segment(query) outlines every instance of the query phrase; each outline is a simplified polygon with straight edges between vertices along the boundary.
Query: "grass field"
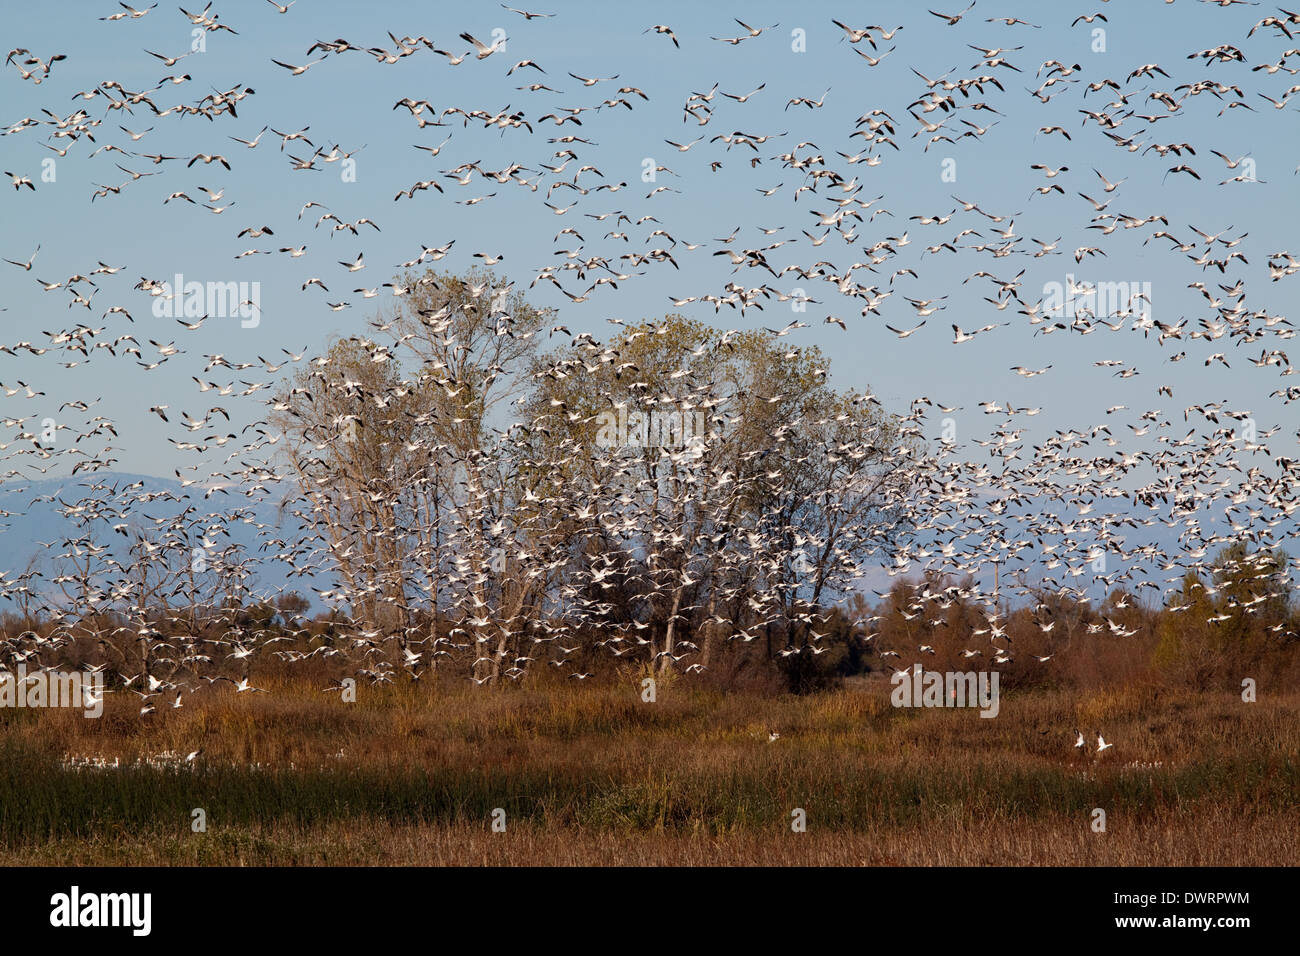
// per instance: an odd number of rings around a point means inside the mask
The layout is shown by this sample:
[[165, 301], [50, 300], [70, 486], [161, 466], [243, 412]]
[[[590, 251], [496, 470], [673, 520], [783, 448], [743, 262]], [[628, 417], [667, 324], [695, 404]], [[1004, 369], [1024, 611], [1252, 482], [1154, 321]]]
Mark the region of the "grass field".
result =
[[[982, 720], [976, 710], [893, 709], [886, 684], [865, 682], [814, 696], [720, 694], [679, 683], [660, 684], [657, 702], [642, 703], [635, 680], [623, 687], [563, 685], [482, 689], [427, 683], [359, 689], [355, 704], [321, 691], [318, 680], [266, 677], [267, 694], [239, 694], [220, 684], [189, 696], [182, 708], [140, 717], [134, 695], [111, 694], [102, 719], [87, 720], [77, 711], [0, 710], [0, 864], [393, 864], [1300, 865], [1300, 693], [1246, 704], [1234, 693], [1172, 694], [1154, 685], [1091, 693], [1041, 690], [1003, 693], [999, 717]], [[1073, 727], [1102, 732], [1115, 746], [1096, 758], [1073, 750]], [[806, 812], [807, 832], [791, 831], [795, 808]], [[190, 828], [196, 807], [206, 814], [206, 833]], [[1094, 808], [1106, 812], [1106, 832], [1092, 830]], [[490, 826], [495, 809], [505, 810], [505, 833]]]

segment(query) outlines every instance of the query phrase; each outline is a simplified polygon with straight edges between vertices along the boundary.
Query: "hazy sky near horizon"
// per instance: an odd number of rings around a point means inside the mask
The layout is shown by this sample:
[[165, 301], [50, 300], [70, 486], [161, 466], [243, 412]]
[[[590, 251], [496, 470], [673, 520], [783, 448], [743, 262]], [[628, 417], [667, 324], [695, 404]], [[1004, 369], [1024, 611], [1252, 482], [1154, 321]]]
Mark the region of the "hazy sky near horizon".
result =
[[[1216, 312], [1191, 284], [1246, 283], [1246, 308], [1286, 317], [1300, 276], [1269, 281], [1268, 255], [1296, 247], [1300, 95], [1276, 109], [1296, 75], [1251, 70], [1300, 45], [1267, 28], [1246, 34], [1272, 6], [1103, 1], [1086, 7], [982, 0], [953, 28], [915, 4], [726, 3], [538, 4], [554, 17], [527, 20], [494, 4], [295, 2], [284, 16], [264, 0], [213, 4], [229, 31], [205, 33], [206, 48], [167, 67], [146, 50], [175, 57], [191, 49], [193, 24], [167, 1], [139, 19], [98, 20], [122, 9], [110, 0], [64, 6], [22, 5], [6, 11], [8, 44], [43, 58], [65, 53], [39, 85], [20, 76], [20, 56], [0, 72], [0, 129], [81, 109], [104, 123], [73, 143], [42, 124], [0, 136], [0, 169], [34, 180], [35, 190], [0, 183], [0, 257], [25, 262], [40, 247], [30, 271], [0, 262], [0, 343], [49, 346], [49, 335], [87, 323], [109, 340], [131, 332], [149, 362], [160, 358], [150, 339], [183, 351], [149, 372], [128, 355], [0, 354], [0, 382], [45, 393], [0, 395], [6, 416], [66, 421], [79, 432], [96, 413], [114, 421], [116, 470], [167, 476], [196, 460], [167, 440], [193, 437], [147, 412], [158, 403], [196, 416], [218, 402], [231, 412], [231, 433], [266, 414], [258, 399], [213, 399], [192, 381], [274, 381], [258, 360], [322, 351], [329, 337], [359, 333], [388, 297], [364, 298], [352, 289], [380, 287], [425, 248], [456, 242], [438, 269], [467, 271], [477, 252], [503, 257], [494, 270], [523, 289], [567, 250], [608, 257], [619, 271], [638, 274], [575, 305], [547, 281], [528, 292], [533, 304], [557, 308], [559, 323], [604, 339], [616, 331], [605, 319], [632, 321], [677, 311], [730, 330], [808, 323], [785, 340], [825, 350], [835, 386], [871, 389], [894, 411], [921, 395], [953, 407], [959, 441], [982, 437], [1005, 417], [984, 415], [981, 401], [1042, 409], [1016, 420], [1028, 440], [1106, 422], [1123, 449], [1151, 447], [1131, 432], [1143, 410], [1159, 409], [1182, 436], [1184, 407], [1214, 401], [1255, 414], [1262, 429], [1281, 424], [1274, 451], [1293, 455], [1300, 415], [1268, 394], [1296, 382], [1247, 361], [1288, 341], [1165, 341], [1129, 328], [1043, 334], [1012, 306], [996, 309], [997, 287], [975, 271], [1020, 278], [1019, 296], [1032, 305], [1054, 281], [1149, 283], [1152, 317], [1193, 330]], [[259, 282], [261, 318], [253, 329], [234, 318], [210, 318], [195, 332], [152, 314], [149, 294], [132, 288], [143, 276], [166, 281], [179, 272], [193, 282]], [[907, 234], [896, 258], [854, 277], [894, 291], [874, 316], [826, 282], [742, 268], [713, 252], [790, 242], [766, 254], [775, 268], [826, 261], [841, 273], [878, 241]], [[855, 223], [856, 239], [810, 243], [835, 187], [795, 194], [810, 179], [774, 157], [794, 149], [863, 184], [860, 198], [892, 213]], [[313, 41], [344, 38], [357, 46], [395, 48], [388, 34], [420, 36], [457, 55], [470, 51], [463, 30], [489, 44], [499, 28], [506, 49], [455, 65], [425, 47], [389, 66], [362, 52], [332, 54], [297, 77], [271, 60], [302, 66]], [[144, 105], [108, 111], [105, 97], [75, 98], [108, 80], [148, 94], [161, 109], [245, 84], [237, 117], [156, 116]], [[994, 74], [1006, 89], [954, 95], [964, 109], [921, 114], [958, 140], [931, 144], [908, 108], [949, 70], [953, 78]], [[1111, 132], [1138, 139], [1140, 151], [1120, 149], [1081, 110], [1102, 110], [1116, 91], [1084, 92], [1105, 77], [1118, 82], [1138, 115], [1168, 113], [1149, 93], [1168, 90], [1181, 105], [1154, 124], [1131, 116]], [[723, 293], [727, 281], [812, 295], [804, 312], [770, 298], [744, 313], [695, 301], [676, 310], [669, 299]], [[1154, 230], [1201, 243], [1191, 227], [1241, 241], [1227, 274], [1194, 264]], [[421, 130], [399, 98], [428, 99], [430, 120], [447, 108], [521, 111], [534, 128], [499, 130], [453, 114]], [[339, 161], [295, 171], [288, 156], [309, 157], [313, 148], [266, 132], [255, 150], [239, 144], [264, 128], [305, 133], [321, 151], [355, 152], [355, 181], [345, 181]], [[89, 310], [38, 284], [91, 273], [101, 261], [122, 271], [96, 276]], [[444, 173], [470, 161], [489, 171], [520, 163], [539, 190], [477, 176], [465, 187]], [[1082, 192], [1131, 217], [1166, 216], [1161, 222], [1103, 235]], [[893, 116], [895, 149], [853, 137], [856, 119], [877, 108]], [[1251, 108], [1222, 109], [1236, 94], [1187, 96], [1175, 87], [1207, 79], [1240, 86]], [[832, 20], [901, 29], [891, 41], [851, 44]], [[1033, 96], [1051, 59], [1077, 69], [1047, 104]], [[568, 134], [590, 139], [560, 176], [539, 169], [566, 146], [547, 139]], [[669, 245], [654, 229], [668, 231], [676, 263], [617, 264], [617, 255]], [[335, 233], [305, 203], [319, 202], [347, 222], [366, 216], [381, 228]], [[1022, 242], [1003, 259], [969, 249], [1011, 225]], [[580, 113], [581, 126], [541, 119], [561, 106], [593, 106], [622, 95], [632, 103]], [[682, 116], [685, 101], [718, 85], [707, 126]], [[918, 332], [902, 340], [884, 326], [909, 329], [922, 320], [904, 296], [943, 304]], [[1258, 182], [1218, 184], [1238, 173], [1209, 151], [1251, 159]], [[201, 187], [224, 191], [221, 214], [166, 196], [179, 190], [202, 202]], [[1245, 64], [1187, 57], [1228, 42], [1244, 51]], [[1002, 54], [1019, 70], [988, 66], [970, 45], [1019, 49]], [[561, 187], [547, 197], [547, 186], [585, 167], [586, 196]], [[773, 137], [756, 149], [709, 139], [738, 132]], [[215, 354], [259, 365], [242, 372], [204, 368]], [[1187, 142], [1196, 155], [1161, 157], [1146, 145]], [[422, 179], [436, 179], [445, 191], [393, 197]], [[736, 45], [709, 39], [744, 35], [733, 16], [764, 30]], [[955, 345], [951, 324], [968, 331], [996, 322], [997, 328]], [[233, 169], [186, 162], [198, 153], [223, 154]], [[594, 279], [559, 273], [562, 287], [577, 295]], [[955, 254], [924, 252], [970, 228]], [[1035, 257], [1031, 238], [1059, 242], [1057, 254]], [[880, 156], [880, 165], [848, 164], [837, 152]], [[1015, 16], [1040, 26], [989, 24], [985, 18]], [[1076, 264], [1072, 252], [1082, 245], [1106, 251]], [[1125, 79], [1146, 63], [1171, 74]], [[650, 31], [652, 24], [669, 24], [682, 44]], [[820, 109], [788, 104], [793, 97], [823, 98]], [[963, 211], [954, 195], [1004, 220]], [[243, 228], [266, 226], [273, 236], [237, 237]], [[671, 168], [643, 183], [644, 163]], [[1107, 20], [1071, 25], [1077, 15], [1101, 12]], [[589, 218], [619, 210], [634, 224]], [[506, 70], [527, 57], [545, 71]], [[909, 216], [949, 216], [948, 223], [925, 225]], [[1070, 169], [1047, 179], [1032, 163]], [[585, 87], [567, 74], [614, 80]], [[1033, 187], [1057, 183], [1066, 192], [1038, 195]], [[120, 192], [91, 200], [98, 187], [123, 185]], [[85, 413], [59, 406], [99, 398]], [[437, 158], [414, 148], [447, 142]], [[1120, 379], [1108, 359], [1139, 372]], [[1201, 180], [1167, 169], [1189, 163]], [[519, 90], [538, 81], [562, 92]], [[163, 76], [192, 77], [154, 90]], [[330, 292], [300, 286], [319, 276]], [[1014, 366], [1050, 371], [1025, 379]], [[180, 157], [156, 165], [141, 153]], [[275, 250], [307, 245], [299, 259]], [[1038, 130], [1062, 125], [1071, 139]], [[133, 153], [96, 152], [108, 143]], [[345, 269], [363, 252], [365, 269]]]

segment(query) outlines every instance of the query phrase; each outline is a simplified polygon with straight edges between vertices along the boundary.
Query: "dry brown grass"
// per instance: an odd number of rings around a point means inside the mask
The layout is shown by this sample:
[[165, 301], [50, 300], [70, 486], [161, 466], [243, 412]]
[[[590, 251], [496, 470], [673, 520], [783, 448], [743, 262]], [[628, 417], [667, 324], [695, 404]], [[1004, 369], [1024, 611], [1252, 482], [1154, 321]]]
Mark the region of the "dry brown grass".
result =
[[1242, 815], [1208, 812], [1191, 819], [1180, 816], [1140, 824], [1112, 816], [1107, 834], [1094, 834], [1076, 818], [1023, 821], [990, 819], [957, 825], [938, 818], [923, 825], [884, 828], [867, 832], [819, 832], [815, 824], [803, 835], [782, 828], [709, 837], [661, 830], [640, 832], [579, 828], [554, 829], [527, 823], [510, 825], [505, 833], [492, 833], [486, 824], [399, 826], [363, 818], [306, 828], [278, 824], [195, 835], [166, 830], [83, 840], [65, 839], [11, 849], [0, 856], [4, 865], [202, 866], [207, 865], [265, 866], [410, 865], [433, 866], [1011, 866], [1273, 866], [1296, 860], [1295, 814]]
[[[485, 693], [467, 686], [409, 685], [359, 689], [359, 702], [348, 705], [310, 681], [269, 678], [266, 694], [235, 695], [226, 684], [189, 696], [184, 707], [140, 718], [134, 696], [114, 694], [99, 721], [65, 711], [0, 711], [0, 863], [217, 864], [864, 864], [1294, 865], [1299, 862], [1300, 693], [1246, 704], [1233, 694], [1169, 694], [1154, 687], [1076, 692], [1004, 692], [1000, 717], [982, 720], [974, 710], [896, 710], [888, 704], [887, 686], [863, 682], [839, 691], [805, 697], [716, 694], [684, 683], [660, 685], [658, 703], [642, 703], [637, 687], [513, 687]], [[1099, 758], [1082, 757], [1072, 749], [1074, 727], [1101, 732], [1116, 745]], [[181, 754], [201, 748], [202, 756], [189, 768], [129, 766], [166, 751]], [[128, 767], [108, 770], [67, 769], [67, 756], [115, 759]], [[491, 833], [488, 817], [496, 806], [507, 811], [507, 833]], [[206, 808], [209, 832], [190, 833], [192, 807]], [[808, 833], [790, 832], [790, 811], [807, 811]], [[1091, 832], [1090, 812], [1106, 809], [1107, 833]]]

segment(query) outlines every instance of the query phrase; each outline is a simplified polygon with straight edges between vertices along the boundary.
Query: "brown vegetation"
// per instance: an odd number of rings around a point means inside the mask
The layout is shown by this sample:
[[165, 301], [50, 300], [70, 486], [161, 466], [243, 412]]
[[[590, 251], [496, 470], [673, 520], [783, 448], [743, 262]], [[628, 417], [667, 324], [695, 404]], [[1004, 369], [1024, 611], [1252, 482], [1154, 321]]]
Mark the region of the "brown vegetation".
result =
[[[856, 680], [840, 690], [806, 695], [720, 694], [676, 680], [661, 681], [655, 703], [642, 701], [636, 674], [606, 686], [509, 687], [487, 695], [464, 683], [362, 687], [351, 705], [303, 676], [265, 679], [268, 694], [236, 694], [220, 683], [189, 696], [183, 707], [140, 719], [130, 694], [111, 695], [103, 718], [91, 721], [72, 711], [1, 710], [0, 839], [4, 863], [251, 864], [429, 863], [571, 864], [659, 863], [922, 864], [1297, 864], [1300, 836], [1293, 825], [1300, 798], [1300, 696], [1265, 686], [1253, 705], [1231, 691], [1171, 695], [1156, 684], [1111, 690], [1005, 692], [997, 719], [982, 719], [975, 710], [895, 709], [884, 681]], [[1075, 726], [1101, 729], [1114, 746], [1099, 756], [1072, 749]], [[808, 833], [791, 832], [792, 809], [807, 811]], [[191, 810], [207, 812], [207, 832], [190, 832]], [[1107, 832], [1090, 829], [1094, 807], [1107, 810]], [[506, 833], [491, 832], [491, 813], [506, 810]], [[84, 767], [86, 757], [117, 766]]]

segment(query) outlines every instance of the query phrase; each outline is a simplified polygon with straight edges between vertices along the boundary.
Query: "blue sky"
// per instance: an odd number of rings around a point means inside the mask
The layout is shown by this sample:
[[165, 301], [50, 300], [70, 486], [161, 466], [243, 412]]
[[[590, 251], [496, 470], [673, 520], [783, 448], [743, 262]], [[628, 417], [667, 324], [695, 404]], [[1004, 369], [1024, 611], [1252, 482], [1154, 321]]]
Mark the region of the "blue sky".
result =
[[[1279, 112], [1256, 93], [1279, 99], [1297, 77], [1250, 71], [1300, 43], [1250, 26], [1272, 8], [1165, 2], [1100, 3], [1107, 51], [1093, 52], [1092, 26], [1069, 22], [1092, 9], [982, 0], [953, 28], [914, 4], [540, 4], [553, 18], [526, 20], [495, 5], [297, 1], [284, 16], [263, 0], [218, 3], [219, 18], [240, 33], [207, 33], [207, 49], [166, 68], [144, 50], [176, 56], [190, 49], [192, 24], [168, 2], [138, 20], [98, 21], [119, 9], [108, 0], [64, 6], [24, 5], [7, 10], [7, 40], [42, 57], [66, 53], [39, 87], [8, 66], [0, 74], [0, 125], [84, 107], [104, 124], [58, 159], [46, 126], [0, 137], [0, 168], [36, 179], [36, 191], [0, 185], [0, 256], [24, 262], [41, 245], [30, 273], [0, 262], [0, 341], [34, 343], [81, 320], [116, 334], [174, 343], [185, 352], [147, 374], [126, 355], [62, 369], [61, 357], [0, 354], [0, 383], [27, 382], [46, 396], [2, 398], [6, 414], [64, 417], [63, 401], [103, 397], [91, 411], [116, 422], [119, 470], [164, 475], [194, 462], [165, 439], [179, 437], [146, 411], [159, 402], [197, 415], [212, 404], [190, 378], [264, 380], [264, 370], [204, 374], [205, 353], [245, 361], [322, 347], [328, 336], [357, 333], [384, 299], [363, 299], [351, 289], [378, 286], [426, 247], [457, 241], [439, 268], [467, 270], [476, 252], [505, 256], [496, 269], [522, 287], [577, 239], [555, 233], [569, 225], [584, 235], [584, 256], [643, 250], [654, 227], [701, 248], [674, 252], [681, 270], [661, 262], [576, 306], [545, 282], [529, 296], [571, 329], [608, 337], [610, 316], [630, 321], [674, 311], [668, 298], [721, 292], [725, 281], [804, 288], [818, 301], [800, 315], [775, 300], [745, 315], [696, 303], [679, 310], [725, 328], [782, 327], [797, 318], [810, 324], [787, 341], [821, 346], [831, 357], [835, 385], [871, 388], [895, 410], [922, 394], [955, 407], [959, 440], [982, 436], [1002, 418], [981, 413], [982, 400], [1044, 409], [1024, 424], [1027, 439], [1107, 421], [1124, 448], [1142, 446], [1105, 408], [1160, 409], [1181, 437], [1184, 407], [1215, 400], [1255, 412], [1262, 430], [1281, 423], [1275, 453], [1294, 454], [1295, 411], [1267, 395], [1295, 381], [1244, 360], [1288, 342], [1159, 342], [1131, 331], [1035, 335], [1026, 318], [988, 305], [996, 290], [985, 280], [962, 281], [981, 268], [1008, 279], [1024, 267], [1021, 296], [1034, 303], [1048, 281], [1149, 281], [1155, 319], [1214, 317], [1192, 282], [1247, 282], [1247, 307], [1287, 316], [1297, 278], [1268, 281], [1267, 255], [1294, 247], [1300, 97]], [[885, 288], [893, 270], [910, 267], [877, 319], [827, 285], [750, 271], [734, 276], [718, 241], [739, 226], [738, 249], [794, 239], [770, 256], [775, 266], [828, 260], [841, 270], [864, 257], [862, 247], [906, 231], [912, 241], [871, 280]], [[1085, 82], [1118, 81], [1139, 113], [1165, 113], [1146, 93], [1208, 78], [1242, 86], [1253, 113], [1200, 94], [1152, 128], [1132, 118], [1116, 131], [1149, 142], [1194, 144], [1194, 158], [1122, 151], [1077, 111], [1101, 109], [1115, 91], [1083, 95]], [[143, 275], [164, 280], [180, 271], [190, 280], [261, 282], [262, 318], [256, 329], [222, 318], [191, 332], [150, 314], [148, 295], [131, 288]], [[793, 197], [805, 177], [772, 158], [802, 142], [891, 211], [859, 227], [856, 243], [808, 244], [809, 209], [827, 210], [826, 188]], [[1001, 113], [961, 110], [988, 133], [926, 150], [906, 107], [927, 90], [913, 69], [928, 76], [996, 74], [1006, 88], [982, 97]], [[461, 188], [441, 172], [470, 161], [489, 169], [557, 162], [547, 137], [577, 132], [595, 145], [573, 144], [587, 184], [628, 182], [620, 192], [554, 193], [552, 204], [575, 207], [559, 217], [542, 204], [546, 192], [479, 179]], [[150, 94], [161, 108], [245, 83], [257, 92], [240, 102], [238, 119], [130, 114], [72, 97], [110, 78], [135, 92], [181, 72], [193, 79]], [[1015, 235], [1060, 241], [1061, 256], [922, 255], [967, 227], [995, 239], [989, 220], [959, 209], [948, 225], [919, 225], [909, 215], [948, 215], [955, 195], [1015, 220]], [[342, 37], [356, 45], [394, 47], [387, 34], [428, 36], [438, 48], [464, 54], [463, 30], [489, 43], [497, 27], [508, 37], [505, 51], [455, 66], [425, 49], [390, 66], [358, 52], [331, 56], [296, 78], [270, 60], [303, 65], [311, 42]], [[1158, 227], [1191, 242], [1191, 227], [1237, 237], [1248, 260], [1221, 277], [1147, 237]], [[535, 129], [487, 130], [454, 116], [422, 130], [395, 101], [427, 98], [435, 109], [523, 110]], [[357, 154], [356, 182], [342, 182], [338, 163], [292, 172], [287, 156], [311, 151], [267, 133], [253, 151], [239, 144], [267, 125]], [[860, 152], [853, 121], [877, 107], [893, 114], [899, 151], [884, 146], [880, 166], [846, 165], [835, 152]], [[1167, 216], [1170, 223], [1098, 235], [1081, 192], [1104, 198], [1094, 167], [1119, 186], [1109, 212]], [[101, 282], [90, 313], [36, 284], [91, 271], [99, 260], [125, 269]], [[831, 20], [902, 28], [878, 67], [868, 66]], [[650, 100], [581, 115], [581, 128], [536, 120], [560, 106], [593, 106], [625, 84], [642, 88]], [[1046, 59], [1079, 65], [1075, 84], [1045, 105], [1026, 92]], [[234, 168], [163, 163], [90, 151], [109, 142], [138, 153], [223, 153]], [[297, 212], [314, 200], [348, 221], [369, 216], [383, 229], [340, 238]], [[767, 84], [743, 104], [717, 95], [708, 126], [682, 121], [685, 99], [713, 88], [740, 95]], [[903, 297], [948, 300], [921, 331], [902, 342], [885, 329], [919, 322]], [[199, 186], [221, 189], [234, 205], [220, 216], [165, 196], [180, 189], [199, 200]], [[631, 241], [601, 238], [614, 227], [581, 216], [616, 211], [658, 221], [623, 229]], [[1254, 158], [1259, 183], [1217, 184], [1235, 173], [1209, 151]], [[707, 140], [731, 132], [781, 135], [755, 152]], [[970, 45], [1025, 48], [1005, 55], [1023, 72], [984, 66]], [[1246, 65], [1186, 58], [1225, 42], [1244, 50]], [[393, 202], [398, 190], [432, 177], [447, 190]], [[994, 322], [1011, 324], [954, 346], [950, 324], [970, 329]], [[265, 409], [226, 398], [236, 431]], [[766, 31], [735, 46], [708, 39], [743, 34], [733, 15]], [[673, 170], [648, 186], [639, 179], [646, 157]], [[304, 257], [236, 254], [307, 243]], [[1151, 62], [1172, 74], [1124, 82], [1131, 70]], [[1141, 374], [1124, 380], [1094, 362], [1118, 359]], [[1085, 244], [1107, 252], [1078, 266], [1069, 253]], [[1029, 196], [1036, 184], [1062, 183], [1066, 195]], [[1029, 167], [1034, 162], [1070, 169], [1051, 181]], [[236, 238], [239, 229], [267, 224], [274, 237]], [[364, 252], [366, 269], [349, 274], [338, 263]], [[90, 201], [97, 186], [126, 183], [120, 194]], [[1049, 373], [1027, 380], [1009, 369], [1052, 365]], [[57, 181], [41, 182], [42, 159], [56, 158]], [[566, 73], [619, 79], [585, 88]], [[684, 154], [665, 143], [703, 136], [707, 138]], [[670, 24], [682, 48], [645, 28]], [[130, 182], [115, 164], [160, 175]], [[1017, 15], [1042, 29], [984, 22]], [[137, 322], [102, 314], [112, 304], [129, 308]], [[331, 293], [299, 287], [311, 275], [323, 277]], [[827, 93], [821, 110], [786, 104]], [[1046, 125], [1063, 125], [1073, 139], [1036, 134]], [[1203, 179], [1164, 173], [1188, 161]], [[505, 71], [525, 57], [547, 71]], [[806, 31], [806, 52], [791, 51], [794, 29]], [[437, 158], [413, 149], [451, 139]], [[539, 80], [562, 93], [517, 90]], [[944, 160], [955, 160], [956, 182], [943, 181]], [[844, 318], [848, 331], [822, 323], [827, 314]], [[1222, 350], [1232, 368], [1203, 359]], [[496, 192], [477, 206], [455, 202]], [[645, 198], [652, 185], [677, 189]]]

